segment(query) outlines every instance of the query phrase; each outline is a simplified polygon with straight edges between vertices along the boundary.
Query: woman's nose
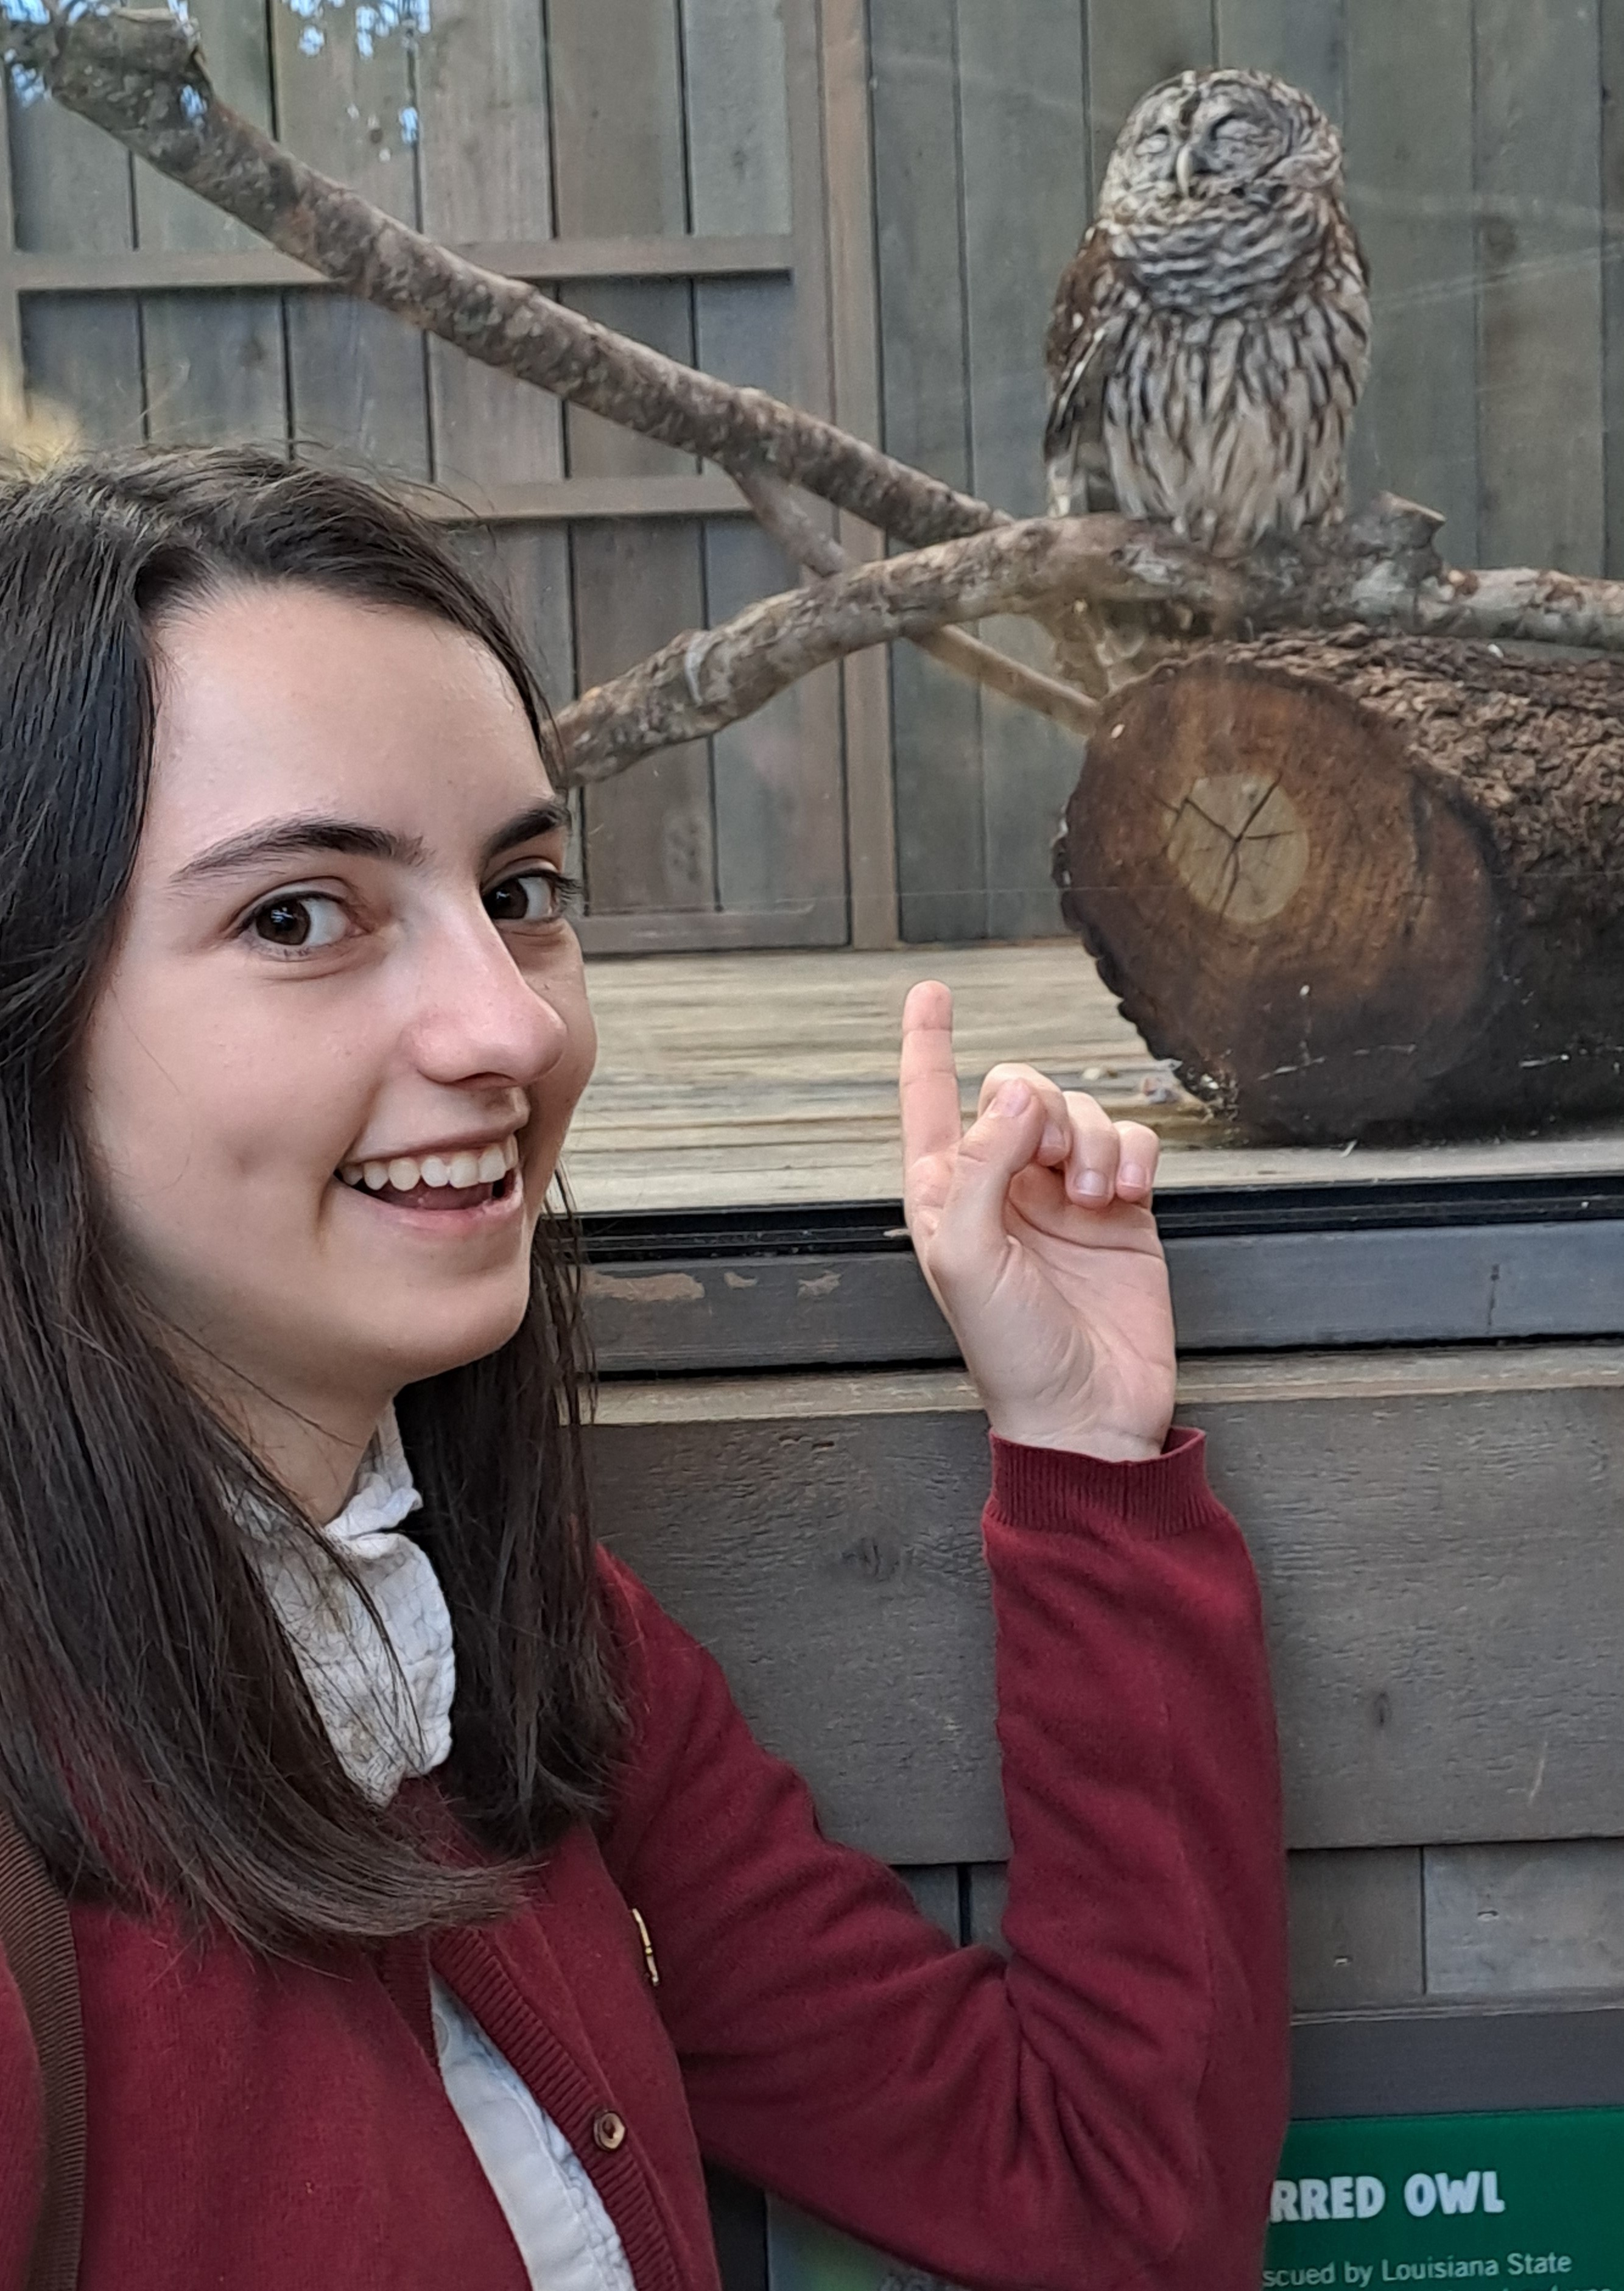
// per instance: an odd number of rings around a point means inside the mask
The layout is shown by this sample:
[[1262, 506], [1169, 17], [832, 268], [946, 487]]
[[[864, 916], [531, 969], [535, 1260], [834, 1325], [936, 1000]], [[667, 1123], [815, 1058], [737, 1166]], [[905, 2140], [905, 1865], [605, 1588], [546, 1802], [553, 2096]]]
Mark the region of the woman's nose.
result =
[[566, 1018], [523, 973], [496, 927], [482, 915], [478, 921], [437, 934], [432, 946], [426, 949], [414, 1031], [417, 1063], [430, 1079], [449, 1084], [490, 1075], [525, 1088], [543, 1075], [568, 1049], [569, 1029]]

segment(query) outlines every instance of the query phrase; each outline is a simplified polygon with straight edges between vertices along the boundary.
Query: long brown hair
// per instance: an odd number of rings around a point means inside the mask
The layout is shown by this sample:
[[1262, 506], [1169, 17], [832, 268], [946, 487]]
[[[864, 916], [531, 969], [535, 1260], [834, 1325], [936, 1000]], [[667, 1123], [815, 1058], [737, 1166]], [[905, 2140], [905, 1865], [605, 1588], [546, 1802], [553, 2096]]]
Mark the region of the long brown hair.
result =
[[586, 1518], [581, 1449], [583, 1371], [573, 1243], [562, 1219], [541, 1220], [528, 1315], [516, 1338], [487, 1358], [406, 1389], [398, 1416], [424, 1506], [411, 1527], [435, 1563], [454, 1618], [458, 1681], [447, 1786], [467, 1828], [496, 1861], [483, 1871], [442, 1867], [398, 1813], [374, 1806], [346, 1778], [246, 1552], [235, 1491], [251, 1487], [295, 1535], [316, 1531], [177, 1373], [120, 1271], [76, 1120], [81, 1035], [109, 955], [141, 831], [156, 712], [150, 637], [156, 615], [228, 581], [287, 582], [433, 615], [478, 638], [511, 676], [546, 753], [547, 712], [515, 633], [433, 528], [363, 482], [250, 449], [87, 455], [0, 489], [0, 1791], [67, 1890], [142, 1909], [164, 1901], [261, 1948], [322, 1935], [373, 1938], [494, 1912], [512, 1897], [511, 1865], [599, 1808], [618, 1725]]

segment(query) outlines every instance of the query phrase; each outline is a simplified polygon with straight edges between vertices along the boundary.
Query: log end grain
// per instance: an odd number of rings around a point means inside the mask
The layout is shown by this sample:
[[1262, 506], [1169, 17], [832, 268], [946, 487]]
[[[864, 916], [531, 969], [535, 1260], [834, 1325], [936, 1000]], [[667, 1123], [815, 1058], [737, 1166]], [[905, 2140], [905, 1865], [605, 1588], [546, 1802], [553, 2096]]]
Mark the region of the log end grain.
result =
[[1624, 1106], [1624, 949], [1616, 923], [1624, 864], [1624, 677], [1607, 664], [1509, 662], [1491, 647], [1348, 637], [1225, 645], [1163, 664], [1115, 696], [1094, 735], [1056, 855], [1065, 912], [1150, 1049], [1252, 1136], [1306, 1142], [1515, 1127]]

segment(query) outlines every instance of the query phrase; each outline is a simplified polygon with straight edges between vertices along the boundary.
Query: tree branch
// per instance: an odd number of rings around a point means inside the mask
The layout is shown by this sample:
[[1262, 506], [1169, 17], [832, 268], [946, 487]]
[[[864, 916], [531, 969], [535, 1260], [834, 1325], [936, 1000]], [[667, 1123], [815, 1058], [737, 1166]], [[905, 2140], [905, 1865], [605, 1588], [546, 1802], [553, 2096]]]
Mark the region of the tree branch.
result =
[[917, 545], [995, 527], [1003, 514], [760, 390], [736, 388], [671, 359], [565, 308], [528, 285], [484, 270], [383, 213], [353, 191], [309, 167], [222, 102], [213, 89], [195, 33], [168, 11], [54, 6], [48, 20], [4, 23], [4, 54], [38, 76], [57, 101], [109, 133], [140, 157], [353, 295], [392, 312], [479, 360], [648, 437], [708, 459], [732, 473], [763, 466], [889, 534]]
[[[1100, 714], [1098, 705], [1075, 686], [1044, 674], [955, 628], [945, 628], [911, 641], [949, 670], [1024, 705], [1086, 738]], [[823, 578], [852, 570], [856, 562], [803, 507], [791, 487], [768, 470], [737, 472], [735, 480], [761, 525], [793, 560]]]
[[682, 635], [629, 672], [590, 691], [558, 716], [563, 778], [572, 785], [605, 779], [671, 744], [709, 735], [753, 711], [806, 673], [847, 654], [998, 613], [1029, 613], [1070, 603], [1170, 602], [1188, 607], [1226, 630], [1343, 625], [1494, 641], [1556, 642], [1624, 654], [1624, 583], [1517, 568], [1467, 573], [1443, 567], [1432, 543], [1441, 520], [1433, 512], [1384, 494], [1352, 524], [1293, 545], [1276, 544], [1238, 564], [1215, 560], [1161, 527], [1107, 516], [1031, 519], [855, 568], [753, 606], [718, 629]]

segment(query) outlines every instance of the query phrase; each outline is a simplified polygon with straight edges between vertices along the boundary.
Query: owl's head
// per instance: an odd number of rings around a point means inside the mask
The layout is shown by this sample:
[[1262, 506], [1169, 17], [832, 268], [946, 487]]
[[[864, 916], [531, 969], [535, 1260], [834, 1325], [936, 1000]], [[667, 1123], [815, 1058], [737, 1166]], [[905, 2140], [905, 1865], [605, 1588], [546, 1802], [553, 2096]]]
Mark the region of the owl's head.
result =
[[1280, 79], [1250, 69], [1223, 68], [1187, 72], [1151, 90], [1130, 112], [1113, 149], [1101, 189], [1101, 209], [1210, 203], [1260, 185], [1275, 183], [1298, 189], [1335, 190], [1340, 184], [1341, 150], [1336, 129], [1307, 95]]

